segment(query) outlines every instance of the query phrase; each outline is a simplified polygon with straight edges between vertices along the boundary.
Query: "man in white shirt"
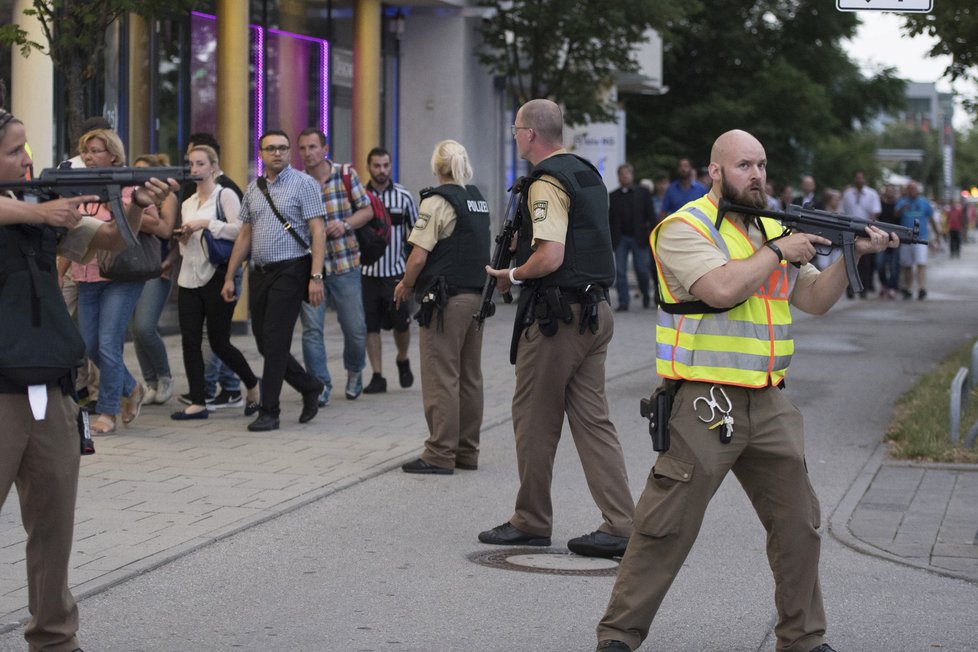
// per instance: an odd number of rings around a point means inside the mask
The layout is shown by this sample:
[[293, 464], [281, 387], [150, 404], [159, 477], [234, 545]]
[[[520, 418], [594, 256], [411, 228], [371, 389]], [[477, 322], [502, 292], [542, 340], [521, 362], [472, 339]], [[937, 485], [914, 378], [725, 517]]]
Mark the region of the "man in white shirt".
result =
[[[844, 215], [858, 217], [863, 219], [876, 220], [881, 210], [881, 204], [878, 192], [873, 188], [866, 186], [864, 173], [861, 169], [855, 172], [853, 185], [849, 187], [844, 191], [841, 202], [841, 210]], [[875, 256], [863, 256], [858, 263], [859, 276], [864, 287], [859, 296], [864, 299], [874, 290], [874, 282]], [[846, 290], [848, 298], [852, 299], [855, 293], [851, 287]]]

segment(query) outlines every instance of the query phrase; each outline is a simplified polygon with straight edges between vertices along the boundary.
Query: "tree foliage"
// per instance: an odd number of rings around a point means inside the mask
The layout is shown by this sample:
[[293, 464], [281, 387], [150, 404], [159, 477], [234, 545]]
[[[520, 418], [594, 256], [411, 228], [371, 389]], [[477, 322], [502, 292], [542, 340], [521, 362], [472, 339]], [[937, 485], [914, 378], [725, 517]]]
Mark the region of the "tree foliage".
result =
[[681, 15], [686, 8], [668, 0], [579, 0], [573, 3], [554, 0], [514, 0], [510, 2], [479, 0], [480, 6], [496, 10], [480, 25], [483, 46], [478, 54], [480, 62], [506, 81], [509, 89], [519, 103], [536, 98], [550, 98], [563, 106], [565, 121], [569, 124], [614, 120], [615, 105], [606, 92], [614, 85], [616, 73], [637, 70], [631, 55], [635, 45], [642, 42], [647, 28], [659, 29], [670, 19]]
[[978, 185], [978, 126], [973, 125], [969, 131], [961, 135], [956, 143], [955, 158], [956, 185], [961, 188], [969, 188]]
[[952, 80], [962, 78], [978, 79], [978, 7], [973, 0], [941, 0], [935, 3], [930, 13], [905, 14], [905, 25], [910, 35], [928, 34], [938, 40], [929, 52], [932, 57], [948, 55], [952, 60], [946, 72]]
[[742, 128], [756, 135], [767, 149], [769, 178], [777, 182], [795, 182], [801, 174], [818, 171], [819, 186], [844, 186], [857, 168], [871, 172], [877, 168], [870, 139], [860, 136], [860, 129], [881, 112], [903, 106], [905, 84], [889, 67], [866, 79], [840, 43], [855, 33], [858, 18], [852, 13], [840, 12], [823, 0], [728, 0], [695, 9], [668, 23], [663, 31], [663, 77], [670, 90], [662, 96], [630, 96], [624, 99], [629, 118], [628, 149], [640, 175], [673, 170], [678, 156], [690, 156], [697, 165], [706, 165], [714, 139], [728, 129]]
[[18, 46], [22, 55], [27, 58], [34, 49], [50, 57], [55, 67], [64, 73], [67, 104], [68, 132], [72, 140], [77, 139], [83, 118], [84, 85], [93, 78], [101, 63], [106, 48], [106, 31], [118, 19], [129, 13], [135, 13], [149, 19], [184, 14], [198, 5], [198, 0], [33, 0], [33, 7], [24, 10], [24, 14], [36, 18], [40, 24], [46, 43], [30, 40], [26, 31], [16, 23], [0, 27], [0, 44]]

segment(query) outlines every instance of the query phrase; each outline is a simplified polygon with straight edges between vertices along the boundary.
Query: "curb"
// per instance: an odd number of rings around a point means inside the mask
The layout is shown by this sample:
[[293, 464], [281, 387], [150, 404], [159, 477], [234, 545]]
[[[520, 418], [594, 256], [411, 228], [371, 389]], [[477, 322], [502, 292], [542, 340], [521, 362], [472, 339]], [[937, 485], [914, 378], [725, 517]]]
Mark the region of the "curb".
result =
[[920, 467], [925, 466], [929, 468], [950, 468], [954, 470], [974, 470], [972, 465], [924, 464], [909, 462], [887, 462], [886, 457], [887, 444], [881, 441], [873, 453], [864, 465], [843, 498], [832, 513], [828, 525], [828, 532], [840, 543], [860, 553], [905, 566], [916, 568], [938, 575], [973, 583], [977, 583], [974, 577], [946, 569], [918, 562], [899, 556], [859, 539], [850, 531], [849, 524], [855, 510], [882, 466]]

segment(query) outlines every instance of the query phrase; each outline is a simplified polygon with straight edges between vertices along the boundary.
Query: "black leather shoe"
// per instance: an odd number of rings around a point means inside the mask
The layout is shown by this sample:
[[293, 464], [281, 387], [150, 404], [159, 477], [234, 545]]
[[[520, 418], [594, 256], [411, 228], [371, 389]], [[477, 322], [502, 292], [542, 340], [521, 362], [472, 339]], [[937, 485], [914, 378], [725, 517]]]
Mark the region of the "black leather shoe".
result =
[[569, 540], [567, 546], [570, 551], [582, 556], [608, 558], [624, 556], [629, 537], [618, 536], [599, 531], [594, 532]]
[[527, 533], [518, 529], [508, 522], [501, 525], [480, 533], [478, 536], [480, 542], [495, 545], [517, 545], [546, 547], [551, 545], [551, 538], [547, 536], [539, 536]]
[[454, 473], [453, 469], [433, 465], [420, 458], [411, 462], [405, 463], [401, 468], [405, 473], [420, 474], [430, 474], [451, 475]]
[[256, 420], [249, 424], [247, 429], [252, 432], [265, 432], [279, 429], [280, 425], [279, 418], [266, 412], [261, 412]]
[[473, 471], [478, 469], [478, 465], [474, 464], [464, 463], [456, 461], [455, 466], [456, 469], [466, 470]]
[[596, 652], [631, 652], [631, 649], [623, 642], [616, 640], [608, 640], [604, 641], [600, 641], [597, 645]]
[[825, 643], [811, 649], [810, 652], [836, 652], [832, 647]]
[[188, 412], [184, 410], [177, 411], [171, 414], [171, 419], [179, 421], [190, 420], [207, 419], [209, 416], [209, 411], [205, 408], [204, 410], [193, 412]]
[[372, 394], [385, 393], [387, 390], [387, 380], [380, 374], [374, 373], [369, 384], [363, 389], [363, 394]]
[[408, 388], [413, 385], [414, 377], [410, 367], [410, 360], [396, 361], [398, 369], [399, 379], [399, 383], [402, 388]]
[[303, 406], [299, 419], [299, 423], [306, 423], [310, 421], [317, 415], [319, 408], [319, 399], [320, 395], [323, 390], [322, 384], [319, 389], [302, 394]]

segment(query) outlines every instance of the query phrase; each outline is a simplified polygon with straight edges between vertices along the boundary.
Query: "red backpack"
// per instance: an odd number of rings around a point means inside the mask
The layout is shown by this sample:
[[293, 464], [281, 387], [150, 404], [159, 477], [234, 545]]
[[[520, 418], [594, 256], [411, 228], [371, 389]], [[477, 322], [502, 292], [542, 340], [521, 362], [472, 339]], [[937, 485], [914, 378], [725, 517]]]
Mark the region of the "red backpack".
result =
[[[380, 197], [365, 188], [366, 194], [370, 201], [373, 217], [365, 224], [354, 231], [359, 245], [360, 259], [361, 266], [371, 265], [379, 260], [384, 254], [390, 241], [391, 227], [391, 220], [388, 212]], [[342, 179], [351, 208], [354, 207], [349, 164], [344, 164], [341, 169]]]

